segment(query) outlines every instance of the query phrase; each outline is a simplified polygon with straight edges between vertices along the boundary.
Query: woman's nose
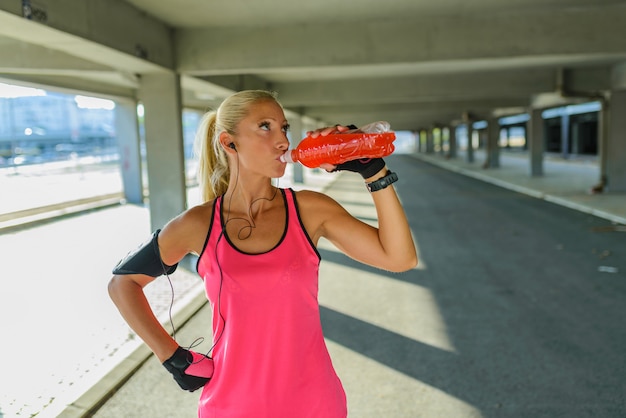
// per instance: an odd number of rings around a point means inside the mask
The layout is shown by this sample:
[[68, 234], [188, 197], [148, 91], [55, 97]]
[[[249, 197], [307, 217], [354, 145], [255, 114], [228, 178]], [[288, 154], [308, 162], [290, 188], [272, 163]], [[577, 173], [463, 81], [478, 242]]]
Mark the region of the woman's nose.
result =
[[287, 150], [289, 146], [289, 141], [286, 135], [285, 135], [278, 141], [277, 146], [277, 148], [281, 150]]

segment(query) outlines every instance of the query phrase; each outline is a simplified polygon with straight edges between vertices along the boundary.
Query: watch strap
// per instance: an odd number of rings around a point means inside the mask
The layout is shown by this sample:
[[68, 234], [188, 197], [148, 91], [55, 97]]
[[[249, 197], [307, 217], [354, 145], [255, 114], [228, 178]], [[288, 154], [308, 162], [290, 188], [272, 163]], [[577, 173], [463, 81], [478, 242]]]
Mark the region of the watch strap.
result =
[[367, 188], [369, 192], [373, 192], [384, 189], [390, 185], [398, 180], [398, 177], [396, 173], [389, 171], [385, 176], [372, 182], [366, 184]]

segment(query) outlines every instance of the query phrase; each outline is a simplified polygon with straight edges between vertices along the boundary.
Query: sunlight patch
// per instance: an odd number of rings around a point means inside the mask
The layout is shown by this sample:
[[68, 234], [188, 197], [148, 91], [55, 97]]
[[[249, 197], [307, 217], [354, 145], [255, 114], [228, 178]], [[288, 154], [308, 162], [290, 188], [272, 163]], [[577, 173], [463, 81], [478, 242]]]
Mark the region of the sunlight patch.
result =
[[363, 418], [377, 418], [390, 416], [407, 417], [450, 417], [479, 418], [483, 417], [479, 409], [455, 396], [431, 385], [417, 378], [408, 375], [355, 351], [327, 339], [327, 344], [335, 367], [347, 393], [349, 416]]
[[453, 344], [449, 338], [446, 325], [439, 309], [436, 299], [427, 287], [412, 283], [392, 273], [381, 272], [380, 274], [327, 261], [323, 261], [320, 267], [320, 304], [336, 311], [427, 345], [451, 352], [455, 351]]

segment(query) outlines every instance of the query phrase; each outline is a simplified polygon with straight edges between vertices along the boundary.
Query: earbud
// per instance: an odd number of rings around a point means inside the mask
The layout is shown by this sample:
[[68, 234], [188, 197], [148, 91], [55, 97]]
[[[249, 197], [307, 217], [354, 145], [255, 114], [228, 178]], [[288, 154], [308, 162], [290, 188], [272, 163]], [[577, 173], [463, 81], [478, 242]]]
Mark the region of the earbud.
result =
[[235, 150], [236, 150], [236, 148], [235, 144], [231, 142], [228, 146], [232, 149]]

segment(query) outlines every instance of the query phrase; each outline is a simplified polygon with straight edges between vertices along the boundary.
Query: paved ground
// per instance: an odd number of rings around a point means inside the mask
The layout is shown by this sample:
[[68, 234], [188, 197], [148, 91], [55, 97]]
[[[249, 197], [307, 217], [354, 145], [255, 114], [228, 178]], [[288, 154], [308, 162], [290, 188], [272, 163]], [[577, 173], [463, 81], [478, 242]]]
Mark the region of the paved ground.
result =
[[[359, 418], [380, 417], [626, 417], [626, 358], [623, 354], [626, 341], [623, 319], [626, 315], [626, 243], [622, 232], [615, 232], [611, 221], [498, 187], [404, 156], [395, 157], [389, 161], [401, 178], [397, 187], [409, 216], [422, 264], [415, 270], [401, 274], [389, 274], [354, 263], [328, 245], [322, 247], [320, 298], [325, 333], [334, 362], [348, 392], [350, 416]], [[194, 417], [198, 394], [180, 392], [153, 357], [94, 415], [100, 418], [125, 416]], [[359, 180], [343, 174], [327, 191], [359, 217], [371, 221], [376, 214]], [[205, 307], [184, 327], [186, 341], [209, 335], [210, 314]]]
[[[543, 179], [529, 179], [522, 159], [505, 157], [499, 170], [480, 170], [480, 163], [466, 164], [461, 158], [449, 161], [437, 156], [393, 156], [389, 164], [401, 175], [397, 188], [406, 207], [422, 261], [416, 270], [396, 276], [352, 263], [328, 245], [320, 249], [323, 256], [320, 298], [325, 331], [333, 360], [348, 392], [351, 417], [626, 417], [624, 348], [626, 337], [622, 323], [626, 313], [626, 243], [615, 221], [626, 223], [626, 194], [589, 195], [588, 191], [597, 179], [597, 168], [550, 163]], [[111, 264], [149, 234], [146, 208], [120, 206], [0, 235], [4, 272], [0, 295], [0, 314], [7, 319], [5, 331], [13, 343], [3, 345], [0, 417], [90, 416], [89, 410], [132, 371], [131, 378], [96, 412], [98, 417], [194, 417], [197, 395], [180, 391], [124, 325], [105, 293]], [[179, 337], [189, 342], [200, 336], [209, 338], [210, 315], [202, 304], [197, 278], [181, 269], [173, 278], [176, 289], [175, 324], [190, 320], [179, 332]], [[359, 179], [343, 174], [327, 191], [362, 219], [373, 220], [373, 209]], [[151, 301], [166, 322], [170, 293], [169, 284], [162, 279], [149, 290]], [[519, 189], [524, 195], [491, 185], [487, 181]], [[23, 363], [13, 359], [28, 359], [27, 373]]]
[[[50, 221], [16, 226], [21, 222], [34, 220], [32, 216], [11, 218], [0, 214], [0, 258], [3, 278], [0, 282], [0, 312], [4, 336], [0, 359], [0, 418], [31, 417], [45, 418], [58, 416], [70, 404], [81, 396], [92, 402], [103, 395], [102, 388], [113, 387], [129, 369], [141, 363], [146, 357], [145, 348], [123, 321], [107, 295], [106, 287], [112, 267], [128, 252], [150, 236], [149, 213], [146, 207], [118, 204], [104, 209], [84, 212], [73, 216], [58, 217]], [[7, 202], [0, 197], [0, 209], [15, 206], [28, 211], [39, 200], [36, 192], [44, 194], [43, 203], [53, 203], [79, 195], [85, 198], [96, 193], [101, 183], [77, 178], [71, 171], [60, 171], [53, 182], [49, 177], [37, 187], [40, 178], [30, 172], [10, 177], [8, 181], [0, 180], [0, 196], [15, 196], [19, 202]], [[199, 305], [197, 296], [203, 292], [196, 274], [180, 269], [172, 277], [176, 297], [172, 311], [179, 324]], [[149, 285], [147, 292], [151, 304], [163, 322], [168, 322], [171, 294], [170, 284], [163, 278]], [[306, 176], [307, 186], [315, 189], [322, 189], [334, 176], [326, 173], [312, 173]], [[29, 184], [22, 194], [9, 193], [19, 184]], [[189, 202], [197, 202], [197, 189], [190, 189]], [[105, 171], [105, 176], [115, 184], [116, 174]], [[60, 208], [54, 212], [57, 216], [72, 209]], [[290, 186], [291, 178], [281, 179], [281, 185]], [[46, 219], [49, 213], [40, 213]]]

